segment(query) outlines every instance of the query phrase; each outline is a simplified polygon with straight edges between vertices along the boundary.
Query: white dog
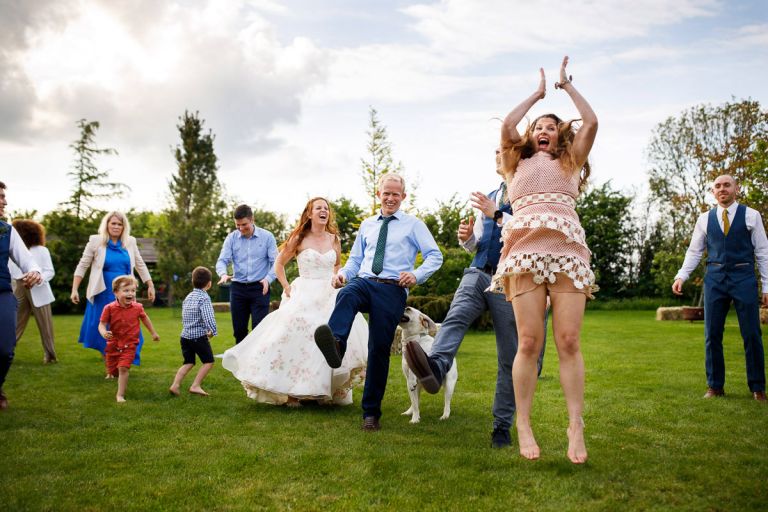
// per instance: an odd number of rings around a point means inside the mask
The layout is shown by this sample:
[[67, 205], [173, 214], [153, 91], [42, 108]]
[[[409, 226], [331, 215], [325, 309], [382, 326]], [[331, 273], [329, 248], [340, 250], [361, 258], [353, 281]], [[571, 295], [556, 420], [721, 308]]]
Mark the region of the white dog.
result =
[[[434, 342], [434, 338], [428, 332], [435, 332], [437, 328], [435, 324], [430, 318], [414, 308], [407, 307], [399, 324], [402, 329], [402, 346], [411, 341], [416, 341], [428, 355]], [[416, 376], [407, 365], [405, 357], [402, 358], [402, 369], [405, 376], [411, 403], [411, 407], [401, 414], [411, 416], [410, 423], [418, 423], [420, 419], [419, 400], [422, 387]], [[450, 403], [458, 377], [457, 365], [455, 360], [445, 377], [443, 385], [444, 389], [444, 409], [441, 421], [450, 417]]]

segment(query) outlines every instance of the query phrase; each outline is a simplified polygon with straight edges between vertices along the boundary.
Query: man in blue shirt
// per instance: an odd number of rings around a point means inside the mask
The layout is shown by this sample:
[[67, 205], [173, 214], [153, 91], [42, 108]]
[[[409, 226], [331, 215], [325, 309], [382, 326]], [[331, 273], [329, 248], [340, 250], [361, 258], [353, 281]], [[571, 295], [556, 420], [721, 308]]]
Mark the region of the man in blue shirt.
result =
[[[380, 429], [381, 403], [385, 390], [389, 370], [390, 350], [396, 328], [404, 312], [408, 288], [424, 282], [441, 266], [443, 257], [434, 239], [425, 224], [417, 218], [400, 211], [401, 202], [406, 196], [404, 179], [396, 173], [387, 173], [380, 178], [376, 194], [381, 203], [381, 213], [363, 220], [346, 264], [334, 277], [332, 285], [337, 288], [345, 287], [338, 294], [335, 307], [328, 324], [320, 325], [315, 332], [315, 341], [331, 368], [340, 368], [354, 316], [359, 312], [369, 313], [368, 365], [362, 402], [363, 414], [362, 430], [375, 431]], [[422, 254], [423, 264], [414, 269], [417, 252]]]
[[[269, 286], [276, 277], [273, 270], [273, 265], [277, 255], [277, 246], [273, 234], [266, 230], [255, 226], [253, 222], [253, 212], [248, 205], [240, 205], [235, 210], [234, 215], [236, 230], [229, 234], [225, 240], [216, 265], [216, 271], [220, 278], [218, 285], [231, 281], [230, 296], [230, 308], [235, 339], [237, 344], [248, 335], [248, 321], [251, 317], [251, 329], [255, 328], [268, 313], [270, 301]], [[233, 266], [233, 275], [228, 275], [227, 268], [231, 262]]]

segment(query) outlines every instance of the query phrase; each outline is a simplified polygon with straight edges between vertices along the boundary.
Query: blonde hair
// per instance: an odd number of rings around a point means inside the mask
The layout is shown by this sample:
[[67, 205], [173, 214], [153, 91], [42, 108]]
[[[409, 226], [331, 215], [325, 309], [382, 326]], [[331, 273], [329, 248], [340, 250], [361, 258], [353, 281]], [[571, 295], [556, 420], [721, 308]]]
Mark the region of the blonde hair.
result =
[[119, 211], [110, 211], [102, 219], [98, 231], [98, 233], [102, 238], [103, 245], [106, 245], [109, 240], [108, 225], [110, 218], [116, 217], [123, 223], [123, 230], [120, 239], [123, 246], [125, 247], [130, 236], [130, 224], [126, 215]]
[[137, 280], [131, 275], [120, 275], [115, 278], [112, 282], [112, 291], [116, 292], [125, 286], [131, 285], [138, 286]]
[[564, 121], [554, 114], [545, 114], [536, 118], [527, 128], [519, 141], [515, 143], [508, 143], [502, 144], [502, 171], [505, 177], [514, 175], [520, 160], [530, 158], [538, 151], [536, 142], [533, 137], [533, 132], [537, 122], [543, 118], [550, 118], [557, 124], [558, 136], [558, 144], [556, 148], [549, 152], [554, 159], [560, 159], [563, 167], [569, 172], [578, 172], [580, 176], [579, 190], [583, 192], [592, 169], [587, 159], [581, 169], [576, 169], [572, 148], [572, 144], [577, 130], [573, 125], [576, 120]]
[[382, 186], [385, 181], [398, 181], [401, 185], [402, 189], [402, 193], [405, 194], [406, 188], [406, 184], [403, 176], [395, 172], [388, 172], [382, 175], [381, 175], [378, 181], [377, 186], [378, 191]]

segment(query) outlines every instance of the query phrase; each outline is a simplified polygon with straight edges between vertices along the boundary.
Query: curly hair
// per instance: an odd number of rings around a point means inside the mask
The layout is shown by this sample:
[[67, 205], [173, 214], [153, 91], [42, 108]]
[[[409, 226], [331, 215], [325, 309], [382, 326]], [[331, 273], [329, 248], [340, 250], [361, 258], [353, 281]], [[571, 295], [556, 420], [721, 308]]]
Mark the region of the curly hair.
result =
[[329, 209], [329, 215], [325, 230], [327, 232], [338, 236], [338, 231], [335, 220], [335, 216], [328, 200], [322, 197], [314, 197], [308, 201], [303, 211], [297, 224], [286, 239], [286, 241], [281, 244], [279, 249], [282, 251], [291, 240], [295, 240], [296, 247], [298, 247], [303, 239], [310, 230], [312, 226], [311, 216], [314, 202], [320, 200], [325, 202]]
[[[555, 158], [560, 159], [567, 170], [576, 171], [576, 165], [572, 151], [572, 146], [575, 135], [578, 130], [573, 124], [581, 119], [564, 121], [552, 113], [539, 116], [530, 123], [519, 141], [513, 143], [509, 142], [502, 144], [502, 162], [504, 175], [514, 175], [520, 160], [530, 158], [538, 151], [537, 144], [533, 137], [533, 132], [537, 122], [541, 119], [546, 118], [552, 119], [557, 125], [558, 131], [558, 146], [549, 153]], [[583, 190], [591, 173], [591, 167], [588, 159], [578, 171], [580, 175], [579, 190]]]
[[45, 228], [39, 223], [30, 219], [16, 219], [11, 223], [23, 241], [25, 245], [29, 248], [36, 246], [45, 246]]

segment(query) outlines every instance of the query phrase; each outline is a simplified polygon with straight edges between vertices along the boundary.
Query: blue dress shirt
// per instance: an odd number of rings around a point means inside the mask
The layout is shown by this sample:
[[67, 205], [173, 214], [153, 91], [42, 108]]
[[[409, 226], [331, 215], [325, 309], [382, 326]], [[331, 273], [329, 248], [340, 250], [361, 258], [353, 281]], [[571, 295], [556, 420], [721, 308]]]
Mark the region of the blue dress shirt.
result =
[[210, 298], [204, 290], [195, 288], [186, 297], [183, 302], [182, 309], [182, 331], [181, 336], [187, 339], [196, 339], [207, 335], [210, 331], [214, 337], [217, 335], [217, 327], [214, 312]]
[[[399, 279], [400, 272], [410, 272], [414, 274], [418, 284], [424, 283], [442, 265], [443, 257], [433, 237], [424, 223], [414, 216], [398, 211], [393, 214], [394, 219], [388, 223], [387, 238], [382, 272], [377, 275], [372, 272], [372, 265], [383, 217], [380, 213], [363, 220], [346, 264], [341, 271], [347, 280], [356, 277], [377, 277], [383, 279]], [[414, 270], [417, 252], [422, 253], [423, 263]]]
[[276, 277], [273, 267], [278, 252], [274, 236], [268, 231], [253, 225], [254, 231], [251, 237], [245, 237], [237, 229], [227, 236], [216, 264], [216, 271], [219, 277], [226, 274], [228, 265], [233, 262], [233, 281], [243, 283], [251, 283], [260, 281], [266, 278], [271, 284]]

